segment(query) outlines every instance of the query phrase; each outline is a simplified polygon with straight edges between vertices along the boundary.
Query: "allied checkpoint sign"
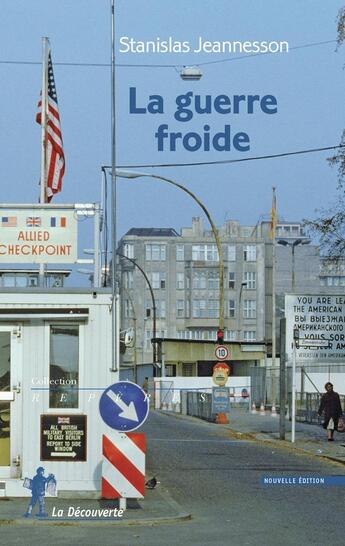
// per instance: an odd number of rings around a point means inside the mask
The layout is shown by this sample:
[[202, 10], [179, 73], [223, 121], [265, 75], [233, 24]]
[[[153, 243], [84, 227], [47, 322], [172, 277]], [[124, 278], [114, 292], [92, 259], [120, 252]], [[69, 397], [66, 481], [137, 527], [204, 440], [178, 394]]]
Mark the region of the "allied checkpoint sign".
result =
[[0, 209], [0, 262], [5, 263], [75, 263], [77, 259], [77, 220], [76, 211], [72, 209], [54, 208], [40, 208], [36, 206], [32, 208], [24, 208]]
[[299, 330], [299, 348], [296, 348], [296, 358], [300, 363], [337, 362], [343, 361], [345, 357], [345, 295], [330, 295], [285, 295], [286, 334], [286, 351], [290, 362], [294, 356], [292, 346], [294, 328]]

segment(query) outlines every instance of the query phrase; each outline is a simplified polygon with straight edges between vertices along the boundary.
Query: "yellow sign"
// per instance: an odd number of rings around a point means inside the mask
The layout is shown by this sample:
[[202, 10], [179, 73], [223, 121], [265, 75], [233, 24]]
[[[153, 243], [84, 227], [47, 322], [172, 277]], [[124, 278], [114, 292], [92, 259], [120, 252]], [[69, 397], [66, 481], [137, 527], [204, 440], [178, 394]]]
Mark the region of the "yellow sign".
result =
[[218, 362], [213, 368], [213, 374], [212, 378], [214, 383], [219, 386], [225, 386], [227, 382], [230, 372], [230, 367], [226, 364], [223, 362]]

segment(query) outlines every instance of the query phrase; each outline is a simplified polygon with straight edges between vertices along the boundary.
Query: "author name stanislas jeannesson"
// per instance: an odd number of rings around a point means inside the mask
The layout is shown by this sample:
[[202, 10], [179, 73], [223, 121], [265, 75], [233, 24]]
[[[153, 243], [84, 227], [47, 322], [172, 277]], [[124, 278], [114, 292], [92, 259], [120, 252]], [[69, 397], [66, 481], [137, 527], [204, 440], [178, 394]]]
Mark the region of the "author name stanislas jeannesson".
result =
[[186, 53], [190, 52], [195, 53], [288, 53], [290, 44], [286, 41], [270, 41], [266, 40], [248, 41], [231, 40], [213, 41], [207, 40], [200, 36], [196, 38], [195, 42], [177, 40], [170, 36], [164, 39], [159, 37], [149, 40], [138, 40], [128, 36], [121, 36], [119, 39], [119, 47], [118, 51], [121, 53]]

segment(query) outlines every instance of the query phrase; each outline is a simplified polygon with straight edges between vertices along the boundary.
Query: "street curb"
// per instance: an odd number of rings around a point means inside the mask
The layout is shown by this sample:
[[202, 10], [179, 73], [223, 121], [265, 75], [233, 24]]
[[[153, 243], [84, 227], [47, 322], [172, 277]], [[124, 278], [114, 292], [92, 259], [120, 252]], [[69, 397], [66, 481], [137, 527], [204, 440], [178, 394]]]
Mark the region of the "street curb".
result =
[[[317, 454], [298, 446], [293, 446], [286, 440], [275, 439], [267, 438], [269, 439], [258, 438], [257, 436], [265, 433], [249, 432], [242, 432], [232, 429], [226, 425], [217, 425], [217, 427], [222, 428], [222, 430], [226, 431], [233, 437], [239, 440], [248, 441], [254, 441], [267, 446], [286, 450], [302, 455], [320, 459], [321, 458], [326, 459], [331, 462], [338, 465], [343, 466], [345, 465], [345, 461], [326, 454]], [[154, 410], [162, 414], [179, 419], [184, 419], [188, 421], [197, 420], [200, 424], [209, 425], [217, 424], [193, 416], [177, 413], [159, 410]]]
[[333, 457], [329, 455], [318, 455], [318, 457], [322, 457], [327, 459], [331, 461], [340, 465], [345, 466], [345, 461], [343, 461], [335, 457]]
[[83, 519], [74, 520], [66, 518], [47, 518], [43, 519], [35, 518], [8, 518], [0, 519], [0, 526], [12, 525], [16, 525], [32, 527], [41, 526], [78, 526], [97, 526], [101, 527], [108, 526], [151, 526], [175, 523], [192, 520], [192, 514], [183, 511], [180, 506], [170, 495], [167, 491], [159, 491], [159, 493], [164, 500], [176, 514], [171, 516], [162, 516], [133, 519]]
[[151, 526], [175, 523], [191, 520], [192, 518], [191, 514], [181, 512], [181, 513], [175, 516], [158, 517], [150, 519], [124, 520], [116, 520], [118, 521], [110, 520], [85, 520], [83, 519], [70, 521], [64, 520], [63, 521], [48, 519], [41, 520], [35, 519], [12, 519], [0, 520], [0, 526], [19, 525], [31, 527], [38, 526], [64, 526], [68, 527], [73, 526], [96, 526], [100, 527], [109, 526]]
[[155, 412], [159, 413], [159, 414], [167, 416], [176, 418], [177, 419], [188, 420], [192, 421], [197, 419], [200, 424], [209, 425], [217, 425], [218, 427], [221, 426], [212, 421], [208, 421], [208, 420], [193, 416], [180, 413], [172, 412], [167, 411], [159, 409], [155, 409]]
[[286, 443], [289, 441], [287, 440], [258, 438], [256, 433], [241, 433], [230, 428], [226, 428], [230, 433], [232, 435], [240, 440], [242, 436], [244, 441], [250, 439], [258, 443], [272, 447], [283, 449], [301, 455], [307, 455], [316, 458], [321, 459], [319, 458], [327, 459], [333, 462], [342, 466], [345, 466], [345, 461], [339, 459], [330, 455], [322, 454], [317, 454], [298, 446], [292, 446], [291, 443]]

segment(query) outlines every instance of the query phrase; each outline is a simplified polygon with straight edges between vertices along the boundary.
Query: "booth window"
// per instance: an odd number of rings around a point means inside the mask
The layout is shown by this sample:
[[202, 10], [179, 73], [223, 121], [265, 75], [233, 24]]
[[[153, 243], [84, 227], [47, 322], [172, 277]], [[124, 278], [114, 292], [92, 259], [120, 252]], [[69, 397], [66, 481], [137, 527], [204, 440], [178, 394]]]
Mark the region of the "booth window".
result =
[[49, 395], [49, 408], [78, 408], [79, 364], [79, 325], [60, 324], [58, 325], [50, 325], [50, 352], [49, 375], [50, 380]]

